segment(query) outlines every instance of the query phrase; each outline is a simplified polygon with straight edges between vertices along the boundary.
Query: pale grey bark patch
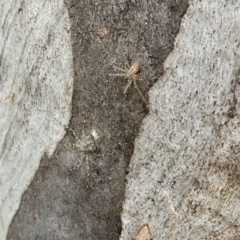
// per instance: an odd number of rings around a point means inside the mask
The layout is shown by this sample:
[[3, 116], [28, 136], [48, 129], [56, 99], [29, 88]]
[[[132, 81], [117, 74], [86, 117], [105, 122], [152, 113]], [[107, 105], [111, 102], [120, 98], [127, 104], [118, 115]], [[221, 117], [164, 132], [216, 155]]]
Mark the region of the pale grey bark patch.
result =
[[45, 152], [51, 157], [57, 144], [65, 134], [65, 127], [68, 123], [70, 118], [73, 81], [73, 75], [72, 52], [70, 40], [70, 24], [67, 11], [62, 1], [16, 1], [2, 0], [0, 7], [0, 101], [0, 220], [0, 239], [5, 239], [9, 225], [19, 206], [22, 193], [26, 190], [38, 167], [41, 158]]
[[239, 50], [240, 40], [240, 3], [236, 1], [215, 0], [211, 1], [206, 0], [198, 1], [191, 1], [189, 8], [184, 17], [173, 51], [168, 57], [164, 65], [164, 74], [150, 91], [150, 114], [144, 121], [141, 134], [135, 143], [134, 155], [130, 164], [130, 171], [127, 178], [126, 195], [122, 216], [123, 229], [121, 239], [132, 239], [138, 230], [144, 223], [148, 223], [154, 239], [240, 239], [240, 189], [239, 185], [240, 169], [239, 165], [240, 153], [240, 105], [239, 101], [240, 95], [240, 54]]

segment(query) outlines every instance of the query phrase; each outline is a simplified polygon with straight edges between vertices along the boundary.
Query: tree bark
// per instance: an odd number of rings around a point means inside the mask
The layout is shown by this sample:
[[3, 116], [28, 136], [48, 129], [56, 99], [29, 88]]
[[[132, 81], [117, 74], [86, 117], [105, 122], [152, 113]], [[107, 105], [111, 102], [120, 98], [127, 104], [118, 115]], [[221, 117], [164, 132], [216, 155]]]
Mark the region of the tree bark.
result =
[[227, 2], [223, 0], [201, 1], [191, 1], [191, 2], [182, 22], [180, 30], [175, 42], [175, 47], [164, 63], [164, 74], [150, 91], [150, 112], [148, 117], [144, 119], [142, 132], [135, 142], [135, 150], [130, 165], [122, 216], [123, 231], [120, 239], [132, 239], [142, 225], [147, 223], [154, 239], [240, 239], [240, 193], [239, 185], [240, 169], [239, 165], [240, 155], [240, 67], [239, 63], [240, 27], [240, 4], [236, 1]]
[[[0, 145], [1, 152], [0, 157], [0, 239], [5, 239], [9, 225], [20, 204], [21, 196], [28, 186], [38, 168], [41, 157], [46, 153], [51, 156], [59, 142], [65, 134], [65, 127], [69, 122], [71, 114], [71, 106], [73, 83], [73, 75], [72, 52], [70, 38], [70, 24], [66, 8], [61, 1], [13, 1], [3, 0], [0, 6], [0, 19], [1, 23], [0, 40]], [[30, 239], [26, 237], [21, 239]]]
[[[0, 8], [2, 28], [0, 42], [1, 55], [0, 138], [1, 153], [0, 160], [0, 238], [14, 239], [130, 239], [145, 237], [155, 239], [240, 239], [239, 214], [239, 142], [240, 138], [239, 117], [239, 74], [240, 4], [236, 1], [214, 0], [190, 1], [188, 11], [186, 1], [142, 1], [90, 1], [10, 1], [4, 0]], [[127, 84], [125, 77], [112, 76], [108, 74], [119, 75], [119, 68], [126, 69], [136, 61], [140, 61], [140, 70], [137, 74], [136, 83], [144, 97], [148, 100], [148, 91], [150, 87], [148, 105], [132, 85], [124, 95]], [[72, 102], [72, 118], [68, 127]], [[122, 224], [119, 218], [122, 210]], [[125, 175], [128, 181], [125, 187]]]

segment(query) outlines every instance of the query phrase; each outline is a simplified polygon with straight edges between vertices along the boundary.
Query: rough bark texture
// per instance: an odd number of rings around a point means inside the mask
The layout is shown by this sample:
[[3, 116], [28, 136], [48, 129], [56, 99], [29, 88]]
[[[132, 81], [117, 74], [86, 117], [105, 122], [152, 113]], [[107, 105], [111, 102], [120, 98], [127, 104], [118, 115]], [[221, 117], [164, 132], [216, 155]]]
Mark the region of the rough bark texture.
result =
[[[240, 5], [239, 1], [213, 0], [191, 1], [175, 43], [174, 48], [162, 67], [163, 62], [170, 51], [179, 28], [181, 17], [187, 6], [185, 1], [99, 1], [69, 1], [65, 2], [69, 11], [75, 74], [72, 119], [66, 135], [51, 158], [43, 157], [39, 169], [23, 197], [19, 210], [13, 220], [7, 238], [12, 240], [25, 239], [119, 239], [121, 228], [120, 215], [125, 186], [125, 173], [128, 173], [122, 216], [122, 231], [120, 239], [134, 239], [140, 229], [146, 229], [148, 236], [152, 235], [154, 239], [240, 239], [240, 193], [239, 188], [240, 126], [240, 66]], [[0, 238], [4, 239], [11, 219], [19, 204], [20, 197], [38, 167], [40, 158], [44, 152], [52, 153], [57, 143], [62, 136], [69, 117], [72, 82], [72, 63], [69, 39], [69, 20], [64, 6], [57, 1], [15, 1], [3, 0], [0, 7], [1, 31], [0, 45], [1, 53], [1, 72], [0, 141], [1, 150], [0, 161]], [[150, 92], [150, 110], [139, 133], [138, 128], [148, 109], [136, 90], [131, 87], [125, 96], [123, 90], [127, 83], [120, 77], [110, 77], [108, 73], [114, 73], [113, 65], [124, 68], [125, 62], [132, 64], [137, 58], [141, 62], [138, 84], [146, 99], [148, 89], [159, 79]], [[129, 168], [127, 167], [134, 149], [134, 154]], [[134, 147], [133, 141], [138, 134]]]
[[69, 122], [70, 118], [73, 83], [73, 75], [72, 52], [69, 33], [70, 25], [68, 14], [64, 5], [56, 1], [15, 1], [3, 0], [0, 4], [0, 240], [5, 239], [9, 225], [19, 206], [22, 194], [28, 186], [39, 166], [40, 160], [44, 153], [51, 155], [54, 151], [57, 144], [65, 134], [65, 127]]
[[51, 159], [44, 157], [41, 162], [40, 168], [28, 189], [24, 195], [19, 209], [9, 229], [8, 239], [99, 239], [110, 240], [119, 239], [121, 228], [120, 215], [125, 186], [125, 176], [134, 146], [134, 140], [138, 133], [138, 129], [148, 109], [137, 91], [134, 87], [130, 87], [126, 95], [122, 94], [127, 83], [123, 77], [110, 77], [109, 73], [115, 73], [114, 64], [124, 69], [126, 61], [130, 64], [137, 60], [141, 61], [137, 82], [146, 99], [148, 90], [162, 73], [162, 64], [173, 47], [174, 40], [179, 29], [181, 18], [187, 7], [186, 1], [165, 0], [141, 1], [98, 1], [81, 1], [66, 1], [69, 11], [71, 26], [72, 45], [74, 57], [75, 79], [72, 118], [66, 137], [62, 141]]
[[240, 137], [240, 5], [240, 1], [211, 0], [196, 0], [191, 2], [183, 21], [175, 43], [175, 48], [164, 63], [164, 74], [150, 91], [150, 114], [144, 121], [141, 133], [135, 143], [134, 155], [130, 164], [129, 174], [127, 177], [126, 196], [122, 214], [123, 228], [121, 239], [131, 240], [143, 224], [147, 223], [154, 239], [222, 239], [240, 239]]

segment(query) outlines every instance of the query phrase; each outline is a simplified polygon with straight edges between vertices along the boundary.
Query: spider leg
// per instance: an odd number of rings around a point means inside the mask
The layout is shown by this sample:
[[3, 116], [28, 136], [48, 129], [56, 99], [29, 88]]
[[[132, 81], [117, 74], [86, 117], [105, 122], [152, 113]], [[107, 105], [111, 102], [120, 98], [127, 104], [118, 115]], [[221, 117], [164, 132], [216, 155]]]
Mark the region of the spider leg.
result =
[[124, 90], [124, 93], [125, 95], [128, 89], [131, 85], [132, 84], [132, 80], [128, 80], [128, 83]]
[[145, 98], [137, 85], [136, 80], [137, 79], [133, 79], [134, 85], [137, 90], [142, 98], [147, 105], [147, 102]]
[[109, 76], [119, 76], [122, 77], [120, 76], [125, 77], [126, 75], [127, 74], [120, 73], [117, 73], [113, 74], [109, 74]]
[[122, 72], [126, 73], [127, 71], [127, 69], [125, 69], [115, 66], [112, 67]]

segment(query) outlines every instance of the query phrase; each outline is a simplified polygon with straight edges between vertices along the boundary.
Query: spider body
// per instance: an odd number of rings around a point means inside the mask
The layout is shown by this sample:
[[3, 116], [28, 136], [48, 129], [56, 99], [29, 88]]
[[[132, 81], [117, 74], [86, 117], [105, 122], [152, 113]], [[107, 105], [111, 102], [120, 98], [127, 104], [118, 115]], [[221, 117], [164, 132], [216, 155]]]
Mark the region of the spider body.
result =
[[139, 61], [135, 61], [132, 65], [127, 71], [127, 75], [126, 78], [136, 78], [137, 73], [139, 70]]

